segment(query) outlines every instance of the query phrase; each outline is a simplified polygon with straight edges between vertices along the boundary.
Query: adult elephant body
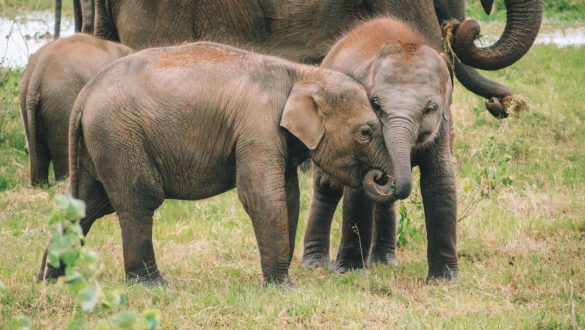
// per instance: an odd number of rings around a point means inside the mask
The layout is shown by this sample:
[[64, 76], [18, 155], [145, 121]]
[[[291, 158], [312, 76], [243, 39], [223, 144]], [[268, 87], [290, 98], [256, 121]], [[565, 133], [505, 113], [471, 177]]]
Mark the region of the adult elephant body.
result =
[[[264, 0], [233, 1], [223, 0], [142, 1], [134, 0], [97, 0], [96, 5], [95, 35], [101, 38], [118, 41], [135, 49], [178, 44], [187, 41], [205, 40], [224, 43], [259, 52], [280, 56], [297, 62], [318, 64], [336, 40], [344, 33], [368, 18], [389, 15], [408, 23], [423, 34], [435, 50], [442, 50], [443, 45], [437, 13], [461, 17], [453, 8], [462, 8], [462, 1], [434, 0], [311, 0], [307, 1], [293, 0], [282, 1]], [[541, 0], [505, 0], [509, 13], [514, 18], [507, 23], [507, 30], [515, 32], [503, 35], [495, 48], [486, 53], [469, 43], [469, 36], [473, 36], [474, 26], [464, 26], [455, 32], [464, 42], [453, 41], [459, 55], [476, 54], [476, 56], [463, 56], [471, 67], [500, 68], [510, 64], [525, 53], [534, 40], [529, 37], [524, 39], [515, 37], [518, 31], [532, 36], [538, 31], [542, 10]], [[503, 97], [512, 95], [508, 89], [483, 77], [476, 71], [458, 64], [458, 76], [470, 90], [489, 99], [503, 101]], [[527, 8], [532, 8], [527, 15], [517, 13]]]

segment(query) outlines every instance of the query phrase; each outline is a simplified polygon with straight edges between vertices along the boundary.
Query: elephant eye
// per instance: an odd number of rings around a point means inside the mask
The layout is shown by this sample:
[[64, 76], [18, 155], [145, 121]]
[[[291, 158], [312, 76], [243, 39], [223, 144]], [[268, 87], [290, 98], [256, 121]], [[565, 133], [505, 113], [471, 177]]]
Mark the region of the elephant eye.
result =
[[434, 102], [430, 101], [425, 107], [423, 112], [424, 112], [425, 115], [427, 115], [437, 110], [438, 109], [438, 105]]
[[362, 138], [362, 139], [367, 140], [371, 139], [373, 132], [372, 134], [372, 129], [369, 125], [365, 125], [360, 128], [360, 134]]
[[377, 96], [373, 96], [371, 100], [371, 104], [373, 108], [376, 113], [380, 113], [382, 111], [380, 101], [378, 97]]

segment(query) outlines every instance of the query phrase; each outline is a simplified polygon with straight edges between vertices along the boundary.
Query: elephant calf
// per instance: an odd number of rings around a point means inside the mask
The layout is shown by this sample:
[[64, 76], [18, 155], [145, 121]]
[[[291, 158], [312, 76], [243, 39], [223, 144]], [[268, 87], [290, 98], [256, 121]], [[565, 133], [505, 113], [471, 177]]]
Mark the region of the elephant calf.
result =
[[411, 166], [420, 166], [420, 186], [423, 199], [428, 243], [428, 278], [456, 278], [458, 270], [456, 247], [456, 206], [455, 181], [450, 158], [451, 133], [450, 110], [452, 87], [452, 74], [447, 57], [432, 49], [421, 35], [403, 22], [388, 17], [367, 21], [349, 32], [338, 41], [324, 59], [322, 67], [343, 72], [363, 84], [383, 125], [383, 134], [391, 161], [393, 188], [384, 198], [373, 197], [368, 189], [343, 188], [339, 185], [333, 184], [317, 170], [314, 176], [314, 194], [304, 242], [303, 265], [314, 267], [329, 265], [329, 241], [331, 222], [338, 203], [343, 196], [343, 223], [341, 243], [338, 252], [335, 267], [337, 271], [344, 272], [351, 269], [364, 267], [363, 260], [375, 262], [396, 264], [395, 247], [395, 214], [393, 201], [408, 198], [412, 187]]
[[113, 42], [101, 40], [84, 34], [78, 34], [61, 39], [44, 46], [32, 56], [20, 82], [20, 100], [22, 117], [30, 155], [30, 178], [32, 186], [37, 186], [48, 182], [49, 164], [52, 160], [56, 179], [66, 176], [68, 171], [68, 127], [71, 110], [77, 96], [85, 84], [96, 74], [107, 65], [115, 60], [127, 55], [131, 52], [130, 48]]
[[[378, 172], [376, 165], [389, 162], [381, 131], [381, 125], [369, 102], [365, 88], [344, 74], [316, 67], [297, 64], [273, 57], [265, 56], [214, 43], [194, 43], [175, 47], [150, 49], [133, 54], [111, 65], [95, 77], [80, 93], [72, 114], [70, 128], [70, 187], [72, 195], [86, 202], [86, 216], [80, 223], [86, 235], [95, 219], [116, 211], [119, 217], [123, 242], [124, 266], [127, 279], [152, 284], [165, 282], [157, 267], [152, 242], [152, 213], [167, 199], [197, 200], [214, 196], [237, 186], [238, 196], [251, 218], [259, 248], [265, 282], [282, 282], [288, 280], [288, 269], [293, 255], [294, 241], [299, 212], [299, 194], [297, 166], [309, 157], [331, 176], [352, 187], [377, 184], [368, 180], [362, 181], [365, 171]], [[45, 274], [49, 278], [63, 275], [63, 270], [48, 267]], [[46, 265], [44, 260], [39, 277], [43, 275]]]

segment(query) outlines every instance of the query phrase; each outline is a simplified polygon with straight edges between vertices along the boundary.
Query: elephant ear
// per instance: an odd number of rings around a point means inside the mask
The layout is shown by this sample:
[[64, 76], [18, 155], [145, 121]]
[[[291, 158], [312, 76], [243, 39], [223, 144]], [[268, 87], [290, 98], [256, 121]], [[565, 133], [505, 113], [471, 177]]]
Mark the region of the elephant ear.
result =
[[325, 132], [323, 120], [322, 98], [323, 86], [317, 82], [296, 82], [291, 91], [284, 109], [280, 123], [280, 126], [286, 129], [303, 143], [309, 150], [315, 150], [319, 144]]
[[454, 66], [454, 61], [457, 59], [452, 58], [452, 57], [445, 53], [441, 53], [441, 57], [442, 57], [448, 69], [451, 81], [451, 86], [454, 86], [454, 74], [453, 70]]

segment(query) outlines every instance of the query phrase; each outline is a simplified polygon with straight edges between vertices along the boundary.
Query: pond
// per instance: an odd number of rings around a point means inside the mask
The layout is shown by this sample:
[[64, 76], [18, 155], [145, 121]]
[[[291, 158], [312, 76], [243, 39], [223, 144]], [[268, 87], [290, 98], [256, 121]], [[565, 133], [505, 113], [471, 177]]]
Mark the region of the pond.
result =
[[[23, 67], [26, 65], [29, 55], [35, 52], [43, 45], [52, 39], [54, 16], [52, 12], [48, 11], [32, 12], [24, 16], [11, 19], [0, 17], [0, 67]], [[535, 42], [537, 44], [552, 44], [560, 47], [585, 45], [585, 26], [578, 26], [576, 27], [567, 27], [551, 30], [549, 29], [539, 34]], [[74, 33], [74, 26], [72, 17], [62, 17], [61, 36], [67, 36]], [[485, 46], [490, 44], [497, 40], [497, 36], [487, 34], [478, 41], [478, 43]]]

